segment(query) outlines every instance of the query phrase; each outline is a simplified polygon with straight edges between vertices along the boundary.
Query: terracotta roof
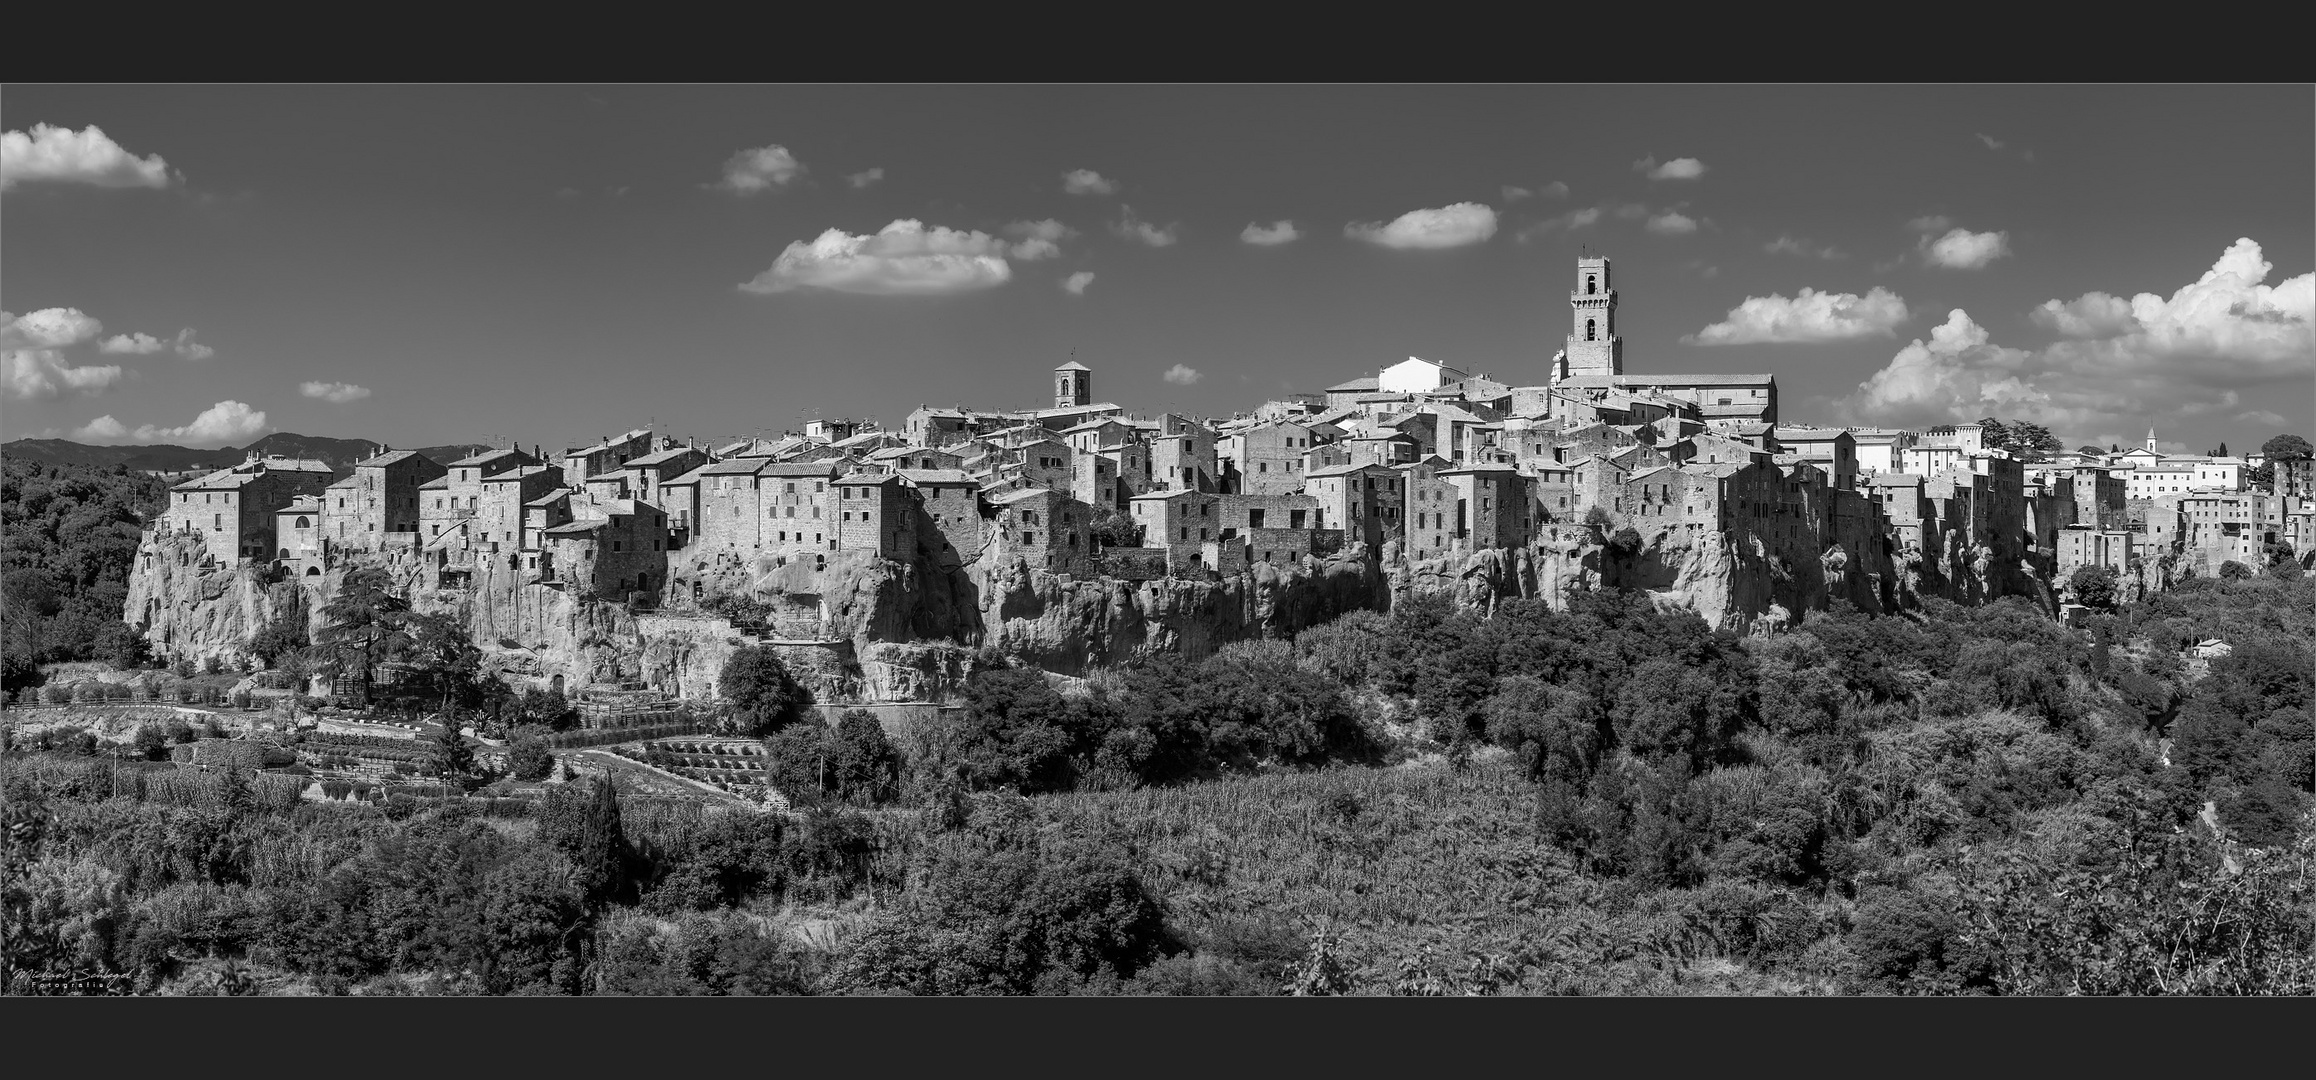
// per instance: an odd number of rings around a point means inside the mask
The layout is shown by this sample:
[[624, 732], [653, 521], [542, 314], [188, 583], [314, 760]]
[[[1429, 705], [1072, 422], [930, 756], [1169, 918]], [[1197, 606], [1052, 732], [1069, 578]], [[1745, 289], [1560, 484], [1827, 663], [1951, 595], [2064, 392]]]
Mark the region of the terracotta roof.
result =
[[1327, 388], [1327, 393], [1343, 393], [1368, 390], [1373, 390], [1379, 387], [1379, 379], [1371, 376], [1351, 380]]
[[902, 469], [897, 471], [898, 475], [919, 486], [934, 485], [968, 485], [974, 483], [973, 478], [963, 470], [953, 469]]

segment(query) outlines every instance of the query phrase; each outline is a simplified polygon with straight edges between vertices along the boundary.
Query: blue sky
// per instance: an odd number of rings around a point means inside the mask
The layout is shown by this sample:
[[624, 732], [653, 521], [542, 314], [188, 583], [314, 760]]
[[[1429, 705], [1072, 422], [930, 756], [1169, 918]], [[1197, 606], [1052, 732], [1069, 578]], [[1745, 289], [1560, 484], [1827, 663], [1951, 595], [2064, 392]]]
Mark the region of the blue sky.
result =
[[2306, 87], [8, 87], [0, 260], [0, 435], [219, 445], [279, 430], [420, 445], [502, 437], [556, 446], [643, 425], [708, 438], [786, 429], [815, 413], [899, 419], [919, 403], [1027, 407], [1049, 398], [1048, 371], [1074, 355], [1095, 370], [1096, 396], [1136, 410], [1226, 414], [1419, 354], [1518, 383], [1538, 381], [1570, 322], [1565, 298], [1582, 245], [1615, 260], [1627, 371], [1772, 371], [1789, 421], [1916, 424], [1993, 415], [2044, 422], [2073, 443], [2159, 437], [2194, 451], [2316, 429], [2316, 350], [2310, 330], [2316, 108]]

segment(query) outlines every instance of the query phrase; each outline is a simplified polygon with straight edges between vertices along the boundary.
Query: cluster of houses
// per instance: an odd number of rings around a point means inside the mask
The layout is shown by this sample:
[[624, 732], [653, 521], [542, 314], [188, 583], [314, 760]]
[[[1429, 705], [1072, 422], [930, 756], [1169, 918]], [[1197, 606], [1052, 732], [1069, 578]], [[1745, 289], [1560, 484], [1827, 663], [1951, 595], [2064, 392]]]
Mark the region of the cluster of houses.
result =
[[1325, 557], [1353, 543], [1424, 559], [1571, 538], [1608, 525], [1797, 560], [1876, 544], [1930, 561], [1961, 557], [2062, 576], [2081, 564], [2129, 568], [2163, 555], [2258, 565], [2275, 542], [2309, 549], [2316, 512], [2308, 460], [2277, 461], [2272, 486], [2252, 486], [2253, 459], [2169, 456], [2147, 447], [2029, 464], [1984, 443], [1976, 424], [1910, 431], [1783, 424], [1772, 375], [1625, 375], [1608, 259], [1583, 258], [1571, 296], [1572, 330], [1540, 385], [1518, 386], [1417, 357], [1316, 394], [1292, 395], [1235, 417], [1137, 416], [1093, 398], [1091, 369], [1073, 361], [1054, 370], [1052, 407], [1024, 410], [918, 407], [896, 431], [862, 420], [813, 421], [800, 432], [710, 449], [637, 430], [554, 456], [509, 446], [444, 464], [385, 447], [340, 479], [322, 462], [260, 458], [176, 485], [162, 530], [201, 536], [208, 559], [269, 562], [306, 577], [360, 551], [413, 561], [436, 589], [512, 580], [607, 600], [682, 592], [687, 568], [760, 559], [826, 561], [847, 550], [954, 567], [991, 553], [1049, 572], [1134, 578], [1216, 575]]

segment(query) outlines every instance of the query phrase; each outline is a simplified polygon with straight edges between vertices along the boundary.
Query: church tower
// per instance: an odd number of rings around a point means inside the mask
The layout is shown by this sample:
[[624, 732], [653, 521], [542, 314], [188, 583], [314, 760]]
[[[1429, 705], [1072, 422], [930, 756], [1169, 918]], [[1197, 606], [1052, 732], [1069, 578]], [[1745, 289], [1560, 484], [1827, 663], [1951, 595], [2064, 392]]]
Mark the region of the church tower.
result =
[[1552, 373], [1553, 379], [1614, 377], [1622, 374], [1622, 347], [1615, 326], [1617, 299], [1611, 280], [1610, 261], [1603, 257], [1587, 256], [1579, 259], [1576, 286], [1571, 295], [1573, 323], [1562, 360]]
[[1055, 369], [1055, 407], [1062, 408], [1087, 406], [1092, 403], [1090, 384], [1091, 369], [1072, 360]]

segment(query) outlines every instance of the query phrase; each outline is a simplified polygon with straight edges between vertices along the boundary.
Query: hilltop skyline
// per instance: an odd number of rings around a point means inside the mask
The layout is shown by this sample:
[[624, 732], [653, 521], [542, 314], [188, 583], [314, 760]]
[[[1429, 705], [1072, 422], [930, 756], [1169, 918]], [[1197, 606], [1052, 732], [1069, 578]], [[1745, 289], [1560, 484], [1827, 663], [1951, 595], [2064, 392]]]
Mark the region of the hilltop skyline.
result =
[[499, 438], [573, 445], [645, 424], [706, 439], [794, 427], [815, 414], [897, 421], [918, 404], [1037, 405], [1053, 367], [1074, 357], [1096, 371], [1095, 394], [1134, 410], [1228, 415], [1286, 392], [1314, 392], [1415, 354], [1515, 383], [1538, 383], [1567, 326], [1566, 295], [1582, 248], [1616, 261], [1628, 372], [1772, 372], [1792, 421], [1916, 426], [1992, 415], [2041, 423], [2073, 443], [2136, 443], [2149, 427], [2181, 450], [2316, 430], [2311, 103], [2303, 87], [11, 87], [7, 102], [0, 401], [5, 437], [221, 446], [285, 430], [414, 446]]

